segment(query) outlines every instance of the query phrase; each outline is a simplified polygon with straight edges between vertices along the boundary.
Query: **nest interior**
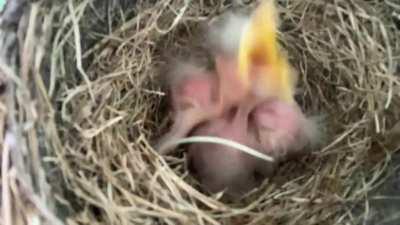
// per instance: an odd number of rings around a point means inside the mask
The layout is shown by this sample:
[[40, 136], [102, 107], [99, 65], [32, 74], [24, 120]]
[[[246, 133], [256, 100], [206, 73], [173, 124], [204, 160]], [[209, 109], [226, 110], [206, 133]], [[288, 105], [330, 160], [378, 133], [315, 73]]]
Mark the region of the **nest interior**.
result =
[[[174, 55], [192, 44], [204, 24], [229, 10], [254, 8], [258, 1], [240, 3], [229, 1], [165, 1], [91, 0], [77, 1], [69, 0], [64, 2], [39, 1], [28, 4], [19, 26], [26, 28], [19, 46], [18, 68], [1, 63], [1, 71], [9, 82], [8, 94], [0, 106], [0, 117], [16, 134], [17, 144], [12, 145], [18, 156], [11, 157], [11, 168], [2, 170], [3, 185], [1, 190], [10, 189], [3, 197], [2, 212], [10, 215], [7, 221], [13, 220], [23, 224], [33, 218], [52, 224], [303, 224], [354, 224], [368, 220], [368, 208], [363, 204], [370, 201], [369, 194], [383, 183], [392, 170], [389, 164], [399, 144], [399, 128], [395, 126], [399, 118], [400, 32], [399, 23], [400, 5], [394, 1], [329, 0], [325, 1], [306, 0], [302, 1], [286, 0], [278, 2], [280, 14], [280, 40], [300, 78], [298, 101], [308, 115], [322, 115], [326, 140], [321, 148], [297, 161], [285, 163], [274, 177], [265, 181], [261, 187], [239, 201], [229, 202], [222, 200], [219, 195], [203, 193], [194, 179], [188, 174], [182, 154], [162, 157], [151, 148], [152, 140], [166, 128], [170, 117], [165, 95], [160, 86], [160, 68], [168, 54]], [[0, 144], [8, 149], [6, 138]], [[1, 125], [1, 133], [8, 133]], [[4, 199], [7, 193], [12, 197]]]

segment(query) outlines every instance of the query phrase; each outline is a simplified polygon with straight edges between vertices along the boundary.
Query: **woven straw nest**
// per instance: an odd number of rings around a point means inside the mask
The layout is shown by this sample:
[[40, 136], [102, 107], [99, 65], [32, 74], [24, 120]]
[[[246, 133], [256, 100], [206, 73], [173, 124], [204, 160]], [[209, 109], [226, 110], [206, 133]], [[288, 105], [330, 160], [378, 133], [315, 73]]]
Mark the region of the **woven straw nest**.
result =
[[188, 174], [182, 154], [161, 157], [151, 148], [152, 140], [166, 129], [170, 116], [164, 95], [158, 81], [161, 75], [159, 69], [168, 53], [178, 49], [184, 51], [199, 33], [199, 28], [230, 9], [253, 9], [258, 2], [206, 1], [160, 1], [98, 0], [34, 1], [16, 0], [9, 2], [1, 22], [0, 104], [1, 188], [1, 224], [249, 224], [357, 224], [369, 220], [370, 193], [382, 184], [393, 170], [390, 164], [399, 144], [399, 128], [396, 124], [400, 115], [399, 76], [400, 32], [396, 18], [400, 5], [394, 1], [330, 0], [324, 1], [306, 0], [302, 1], [288, 0], [279, 1], [281, 41], [300, 77], [301, 95], [296, 97], [306, 113], [323, 115], [327, 139], [322, 148], [297, 161], [284, 164], [275, 176], [245, 198], [234, 202], [222, 201], [219, 196], [203, 193], [194, 179]]

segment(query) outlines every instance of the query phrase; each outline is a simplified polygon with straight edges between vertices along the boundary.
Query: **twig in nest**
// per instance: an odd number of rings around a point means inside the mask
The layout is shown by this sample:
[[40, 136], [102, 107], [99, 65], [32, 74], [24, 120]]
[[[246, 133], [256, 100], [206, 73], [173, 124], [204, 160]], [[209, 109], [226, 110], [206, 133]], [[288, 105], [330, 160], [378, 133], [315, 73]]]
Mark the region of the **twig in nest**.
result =
[[[157, 31], [163, 34], [166, 34], [172, 30], [178, 25], [180, 21], [183, 17], [187, 9], [190, 4], [191, 0], [185, 0], [184, 3], [185, 3], [183, 7], [180, 9], [172, 23], [167, 29], [164, 29], [164, 30], [158, 27], [158, 24], [155, 24], [155, 27]], [[168, 2], [167, 4], [169, 4]]]
[[12, 177], [14, 181], [18, 180], [18, 193], [32, 204], [33, 204], [34, 207], [40, 214], [44, 218], [49, 222], [49, 224], [59, 225], [63, 225], [63, 224], [54, 214], [54, 213], [49, 210], [45, 203], [38, 195], [33, 192], [32, 187], [27, 184], [23, 179], [18, 179], [16, 176], [16, 170], [13, 170], [11, 174], [10, 173], [10, 178]]
[[7, 132], [5, 136], [2, 153], [2, 164], [1, 169], [2, 169], [1, 173], [2, 179], [2, 198], [3, 204], [2, 211], [3, 221], [4, 225], [12, 225], [11, 210], [11, 200], [10, 196], [9, 177], [9, 173], [8, 175], [10, 164], [10, 150], [15, 146], [16, 142], [15, 138], [12, 133], [8, 132]]
[[[88, 76], [83, 68], [82, 61], [81, 42], [80, 44], [81, 39], [80, 34], [79, 27], [77, 19], [75, 15], [74, 8], [72, 0], [69, 0], [68, 3], [69, 10], [70, 10], [74, 33], [75, 42], [76, 56], [76, 65], [79, 72], [80, 72], [84, 79], [88, 87], [89, 93], [91, 97], [93, 102], [95, 102], [93, 91], [91, 86], [91, 82]], [[87, 4], [87, 1], [84, 3]]]

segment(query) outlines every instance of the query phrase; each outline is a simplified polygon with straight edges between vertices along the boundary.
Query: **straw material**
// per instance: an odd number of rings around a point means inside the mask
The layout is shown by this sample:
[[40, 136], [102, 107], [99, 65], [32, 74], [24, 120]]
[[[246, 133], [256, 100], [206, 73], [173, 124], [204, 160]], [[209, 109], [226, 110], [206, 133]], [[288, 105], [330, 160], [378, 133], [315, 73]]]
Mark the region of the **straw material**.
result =
[[399, 119], [400, 31], [394, 18], [400, 7], [394, 0], [378, 1], [348, 0], [291, 0], [279, 1], [281, 43], [300, 76], [300, 85], [296, 98], [307, 114], [320, 116], [325, 126], [325, 144], [310, 155], [297, 161], [285, 163], [274, 177], [265, 181], [261, 187], [243, 198], [233, 202], [226, 201], [219, 195], [211, 195], [202, 191], [197, 183], [187, 172], [183, 153], [164, 157], [157, 154], [152, 147], [153, 140], [165, 132], [171, 119], [165, 94], [162, 89], [163, 69], [166, 58], [182, 54], [201, 54], [190, 47], [196, 45], [203, 26], [216, 17], [230, 10], [251, 10], [257, 5], [256, 1], [241, 3], [226, 1], [190, 1], [66, 0], [62, 1], [37, 1], [25, 5], [17, 27], [1, 28], [2, 49], [9, 47], [0, 64], [0, 138], [2, 169], [1, 224], [119, 224], [201, 224], [357, 224], [366, 220], [369, 210], [369, 192], [384, 182], [392, 156], [399, 145], [399, 129], [391, 130]]

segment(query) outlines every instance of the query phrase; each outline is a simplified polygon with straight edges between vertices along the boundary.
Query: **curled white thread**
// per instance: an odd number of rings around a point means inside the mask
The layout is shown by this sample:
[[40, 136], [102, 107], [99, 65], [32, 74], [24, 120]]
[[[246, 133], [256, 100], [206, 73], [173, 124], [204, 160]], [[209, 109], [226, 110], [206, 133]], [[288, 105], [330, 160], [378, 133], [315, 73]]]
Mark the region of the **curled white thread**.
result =
[[184, 138], [177, 140], [174, 144], [176, 145], [192, 143], [213, 143], [227, 146], [243, 152], [245, 153], [264, 160], [266, 161], [273, 162], [274, 158], [265, 154], [259, 152], [247, 146], [234, 141], [217, 137], [207, 136], [194, 136], [190, 137]]

